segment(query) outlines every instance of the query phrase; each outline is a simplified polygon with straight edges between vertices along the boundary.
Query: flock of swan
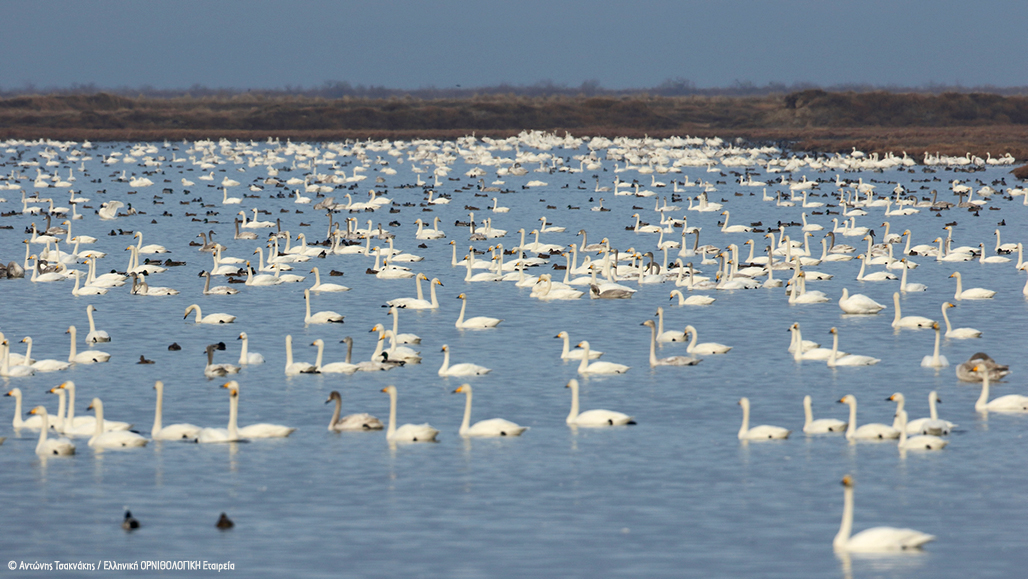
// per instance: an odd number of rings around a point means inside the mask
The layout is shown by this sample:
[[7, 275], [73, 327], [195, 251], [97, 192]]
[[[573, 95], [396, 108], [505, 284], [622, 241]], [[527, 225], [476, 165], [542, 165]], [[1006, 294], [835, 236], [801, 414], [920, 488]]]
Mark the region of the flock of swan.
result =
[[[510, 300], [547, 304], [551, 311], [565, 311], [584, 299], [614, 308], [621, 299], [653, 305], [652, 318], [637, 321], [649, 330], [649, 368], [679, 380], [706, 357], [729, 364], [741, 355], [727, 344], [700, 341], [699, 333], [729, 336], [725, 326], [706, 327], [690, 319], [692, 309], [718, 308], [719, 294], [769, 295], [780, 308], [817, 311], [818, 333], [832, 336], [831, 348], [804, 338], [798, 322], [790, 325], [791, 341], [779, 349], [795, 363], [823, 362], [829, 367], [867, 367], [900, 355], [885, 348], [862, 355], [840, 350], [840, 333], [851, 316], [870, 320], [861, 327], [911, 333], [910, 342], [928, 351], [931, 334], [935, 349], [920, 364], [936, 370], [950, 365], [940, 345], [988, 338], [988, 331], [952, 327], [946, 310], [996, 300], [997, 290], [963, 286], [963, 276], [988, 269], [986, 279], [1023, 274], [1022, 245], [992, 241], [960, 238], [965, 230], [948, 223], [945, 235], [914, 245], [920, 219], [937, 214], [968, 219], [1021, 195], [1028, 204], [1024, 189], [962, 178], [921, 187], [941, 189], [928, 198], [904, 172], [940, 165], [892, 155], [789, 156], [772, 147], [741, 148], [716, 139], [585, 139], [530, 132], [508, 139], [327, 143], [197, 141], [176, 147], [142, 143], [98, 158], [90, 143], [7, 141], [4, 149], [29, 152], [0, 181], [0, 193], [19, 195], [21, 208], [3, 216], [32, 234], [27, 240], [4, 235], [0, 253], [25, 257], [2, 268], [8, 283], [73, 284], [72, 295], [116, 306], [122, 297], [187, 299], [183, 317], [198, 326], [253, 329], [253, 307], [232, 307], [237, 295], [266, 298], [282, 318], [281, 355], [253, 352], [248, 333], [231, 330], [241, 346], [237, 364], [215, 363], [218, 346], [206, 347], [205, 378], [240, 377], [221, 384], [229, 396], [226, 428], [162, 423], [164, 384], [157, 379], [155, 413], [149, 439], [106, 417], [102, 399], [92, 397], [93, 416], [75, 416], [75, 382], [42, 389], [58, 396], [58, 411], [48, 412], [34, 375], [55, 372], [76, 373], [77, 366], [120, 362], [96, 346], [123, 338], [122, 328], [96, 329], [93, 304], [87, 305], [86, 351], [78, 352], [76, 325], [68, 325], [71, 346], [67, 359], [32, 359], [32, 336], [21, 337], [26, 352], [14, 352], [18, 338], [0, 337], [0, 377], [33, 385], [6, 391], [15, 401], [14, 429], [39, 429], [38, 456], [74, 455], [78, 436], [94, 449], [144, 447], [151, 441], [190, 440], [201, 444], [284, 437], [309, 425], [237, 424], [245, 374], [283, 358], [285, 377], [394, 372], [396, 384], [381, 389], [390, 402], [386, 424], [368, 413], [342, 415], [343, 395], [336, 389], [325, 403], [335, 403], [328, 431], [383, 431], [389, 443], [433, 443], [441, 432], [428, 424], [398, 424], [397, 404], [407, 370], [437, 352], [440, 379], [493, 377], [491, 368], [470, 362], [451, 363], [451, 347], [435, 337], [400, 332], [399, 316], [408, 310], [443, 311], [439, 297], [462, 300], [453, 326], [459, 331], [503, 336], [511, 322], [478, 313], [482, 287], [505, 287]], [[804, 397], [804, 434], [842, 435], [848, 440], [896, 440], [901, 451], [940, 451], [955, 425], [938, 417], [936, 391], [929, 393], [930, 416], [909, 421], [899, 392], [892, 423], [857, 423], [857, 399], [852, 393], [837, 401], [849, 407], [849, 421], [813, 417], [811, 396]], [[309, 345], [318, 348], [315, 363], [294, 360], [290, 328], [347, 328], [352, 303], [380, 305], [393, 323], [374, 325], [374, 353], [353, 362], [354, 339], [346, 336], [346, 361], [324, 361], [325, 349], [342, 330], [327, 329]], [[213, 229], [180, 239], [144, 244], [144, 231], [134, 229], [126, 268], [101, 265], [109, 256], [98, 249], [112, 224], [161, 231], [143, 224], [172, 218], [180, 210]], [[853, 478], [845, 476], [843, 522], [833, 544], [840, 552], [915, 550], [934, 537], [908, 529], [872, 528], [852, 536]], [[620, 348], [607, 354], [562, 330], [563, 349], [551, 358], [572, 365], [580, 379], [627, 374], [635, 363]], [[957, 375], [982, 386], [976, 412], [1028, 412], [1028, 397], [1012, 394], [989, 400], [990, 383], [1006, 373], [985, 354], [957, 368]], [[455, 431], [462, 437], [517, 437], [529, 428], [500, 417], [471, 423], [472, 386], [466, 382], [451, 392], [465, 395], [464, 417]], [[610, 410], [580, 411], [578, 378], [563, 383], [572, 392], [568, 426], [597, 428], [636, 424], [633, 416]], [[115, 180], [135, 189], [118, 200], [104, 189], [84, 199], [87, 178], [100, 175], [86, 164], [107, 169], [129, 165]], [[200, 180], [211, 181], [218, 167], [257, 175], [242, 197], [229, 197], [229, 188], [244, 186], [228, 176], [202, 192], [180, 167], [203, 170]], [[750, 424], [750, 398], [741, 397], [740, 441], [785, 439], [790, 428]], [[500, 207], [498, 195], [547, 195], [546, 211], [536, 226], [521, 207]], [[571, 331], [597, 341], [604, 324], [592, 308]], [[954, 285], [928, 287], [907, 277], [945, 267]], [[302, 227], [327, 228], [325, 235], [288, 232], [281, 221], [259, 220], [274, 209]], [[203, 262], [202, 282], [186, 288], [174, 267]], [[897, 171], [891, 180], [846, 181], [846, 171]], [[566, 174], [571, 196], [528, 174]], [[852, 287], [890, 292], [895, 316], [882, 315], [889, 307]], [[339, 269], [359, 284], [322, 283], [322, 272]], [[771, 213], [777, 217], [728, 226], [729, 217]], [[183, 187], [201, 198], [162, 208]], [[135, 176], [138, 171], [173, 185], [150, 195], [154, 180]], [[901, 316], [901, 305], [908, 311], [941, 313], [944, 323], [923, 315]], [[304, 308], [281, 292], [303, 287]], [[448, 218], [408, 218], [418, 211], [438, 211]], [[397, 166], [409, 167], [414, 184], [397, 177]], [[1, 329], [18, 337], [35, 329], [9, 326]], [[58, 195], [67, 195], [70, 208], [54, 207]], [[367, 202], [353, 202], [358, 190], [369, 190]], [[623, 339], [646, 343], [644, 330]], [[832, 171], [833, 178], [793, 178]], [[458, 161], [471, 169], [451, 178]], [[586, 226], [602, 241], [588, 245]], [[403, 288], [414, 289], [415, 296], [392, 297]], [[948, 191], [960, 199], [955, 203], [937, 198]], [[676, 328], [665, 331], [665, 317], [675, 317]], [[23, 398], [33, 400], [24, 420]], [[592, 207], [573, 206], [588, 196]], [[167, 278], [174, 287], [149, 284]], [[739, 176], [728, 185], [725, 171]]]

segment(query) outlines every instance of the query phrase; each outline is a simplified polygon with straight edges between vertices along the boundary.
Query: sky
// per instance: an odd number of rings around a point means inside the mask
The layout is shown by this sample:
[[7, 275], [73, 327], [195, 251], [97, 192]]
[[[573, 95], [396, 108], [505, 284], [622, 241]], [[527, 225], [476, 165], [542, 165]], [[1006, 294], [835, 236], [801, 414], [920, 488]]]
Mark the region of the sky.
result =
[[111, 88], [152, 86], [161, 89], [183, 89], [197, 84], [211, 88], [258, 89], [317, 87], [328, 81], [401, 89], [527, 85], [548, 81], [572, 87], [591, 80], [608, 89], [648, 88], [670, 79], [686, 79], [701, 88], [729, 87], [737, 83], [810, 83], [822, 86], [849, 84], [914, 87], [930, 84], [1009, 87], [1028, 86], [1028, 4], [1025, 0], [965, 1], [696, 0], [659, 1], [559, 0], [478, 1], [380, 0], [353, 2], [338, 0], [178, 0], [161, 2], [137, 0], [0, 0], [0, 88], [66, 88], [75, 84]]

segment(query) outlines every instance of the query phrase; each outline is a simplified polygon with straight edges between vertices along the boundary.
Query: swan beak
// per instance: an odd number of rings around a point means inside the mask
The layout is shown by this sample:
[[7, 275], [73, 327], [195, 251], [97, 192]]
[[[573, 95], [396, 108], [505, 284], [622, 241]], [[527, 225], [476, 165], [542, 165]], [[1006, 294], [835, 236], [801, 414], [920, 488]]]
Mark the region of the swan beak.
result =
[[87, 410], [92, 410], [94, 407], [92, 403], [87, 407], [86, 411]]
[[388, 392], [388, 388], [384, 388], [380, 391], [384, 393]]
[[843, 403], [845, 402], [844, 399], [841, 399], [836, 402], [838, 403]]
[[27, 412], [27, 415], [32, 415], [36, 414], [36, 409], [34, 408]]

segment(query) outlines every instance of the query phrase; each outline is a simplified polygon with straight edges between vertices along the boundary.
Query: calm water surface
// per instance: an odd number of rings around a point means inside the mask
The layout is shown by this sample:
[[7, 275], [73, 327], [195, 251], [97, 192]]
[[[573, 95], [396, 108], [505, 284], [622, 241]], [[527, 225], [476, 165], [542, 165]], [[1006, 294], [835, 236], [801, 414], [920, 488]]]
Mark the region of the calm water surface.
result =
[[[892, 329], [892, 295], [899, 282], [856, 282], [857, 262], [825, 263], [811, 268], [836, 275], [831, 281], [809, 283], [833, 299], [824, 305], [788, 306], [782, 289], [702, 292], [718, 299], [709, 307], [679, 307], [667, 299], [674, 282], [641, 286], [633, 299], [542, 303], [511, 283], [464, 283], [464, 269], [451, 267], [451, 239], [463, 254], [469, 244], [465, 204], [509, 232], [503, 246], [519, 243], [515, 230], [538, 228], [541, 215], [567, 232], [543, 234], [543, 242], [578, 243], [585, 228], [592, 243], [608, 237], [615, 248], [655, 251], [657, 236], [626, 231], [639, 212], [645, 221], [659, 223], [653, 199], [594, 192], [593, 174], [609, 185], [614, 177], [614, 161], [603, 160], [603, 170], [503, 176], [509, 214], [487, 212], [488, 200], [462, 188], [477, 181], [459, 156], [437, 190], [454, 200], [427, 213], [418, 177], [386, 150], [366, 151], [372, 162], [377, 156], [399, 172], [393, 176], [370, 164], [353, 200], [363, 201], [378, 175], [398, 211], [354, 214], [395, 232], [397, 248], [426, 258], [412, 267], [442, 281], [439, 310], [400, 312], [400, 330], [422, 336], [420, 364], [378, 374], [285, 376], [285, 334], [292, 334], [295, 359], [314, 362], [316, 338], [326, 340], [326, 362], [342, 360], [344, 335], [355, 338], [354, 360], [368, 359], [375, 345], [372, 325], [392, 322], [381, 306], [387, 299], [415, 295], [413, 280], [380, 280], [364, 273], [374, 259], [348, 254], [295, 265], [310, 281], [267, 288], [239, 287], [238, 296], [202, 296], [201, 269], [210, 269], [211, 257], [188, 245], [212, 228], [226, 255], [249, 258], [269, 230], [258, 230], [261, 241], [233, 240], [231, 220], [237, 208], [269, 210], [293, 236], [304, 231], [309, 239], [325, 239], [327, 217], [292, 199], [268, 195], [298, 188], [267, 186], [240, 206], [221, 206], [222, 191], [208, 185], [228, 177], [242, 182], [229, 195], [251, 194], [245, 187], [268, 176], [265, 168], [226, 159], [214, 169], [215, 182], [196, 178], [210, 172], [188, 162], [190, 144], [153, 145], [166, 160], [147, 188], [115, 179], [123, 171], [142, 176], [139, 163], [105, 165], [100, 158], [132, 147], [121, 143], [55, 148], [62, 178], [75, 166], [75, 188], [95, 208], [105, 200], [120, 200], [147, 214], [102, 221], [86, 208], [72, 230], [100, 238], [93, 248], [109, 253], [99, 271], [124, 270], [131, 236], [109, 236], [110, 230], [143, 231], [144, 243], [161, 243], [187, 264], [149, 279], [182, 292], [171, 298], [131, 296], [125, 287], [102, 296], [72, 297], [70, 283], [0, 282], [0, 328], [22, 353], [24, 335], [34, 338], [33, 357], [66, 359], [69, 324], [87, 333], [86, 304], [95, 304], [97, 325], [114, 339], [95, 348], [112, 354], [111, 362], [3, 382], [25, 392], [25, 409], [57, 400], [45, 391], [66, 379], [77, 383], [76, 414], [85, 413], [91, 397], [102, 397], [107, 415], [148, 434], [153, 420], [154, 380], [165, 381], [164, 422], [224, 427], [229, 412], [224, 380], [203, 377], [204, 345], [224, 340], [215, 361], [236, 362], [242, 330], [268, 362], [239, 374], [241, 423], [285, 423], [298, 429], [288, 438], [223, 445], [153, 442], [141, 450], [94, 452], [81, 437], [74, 457], [41, 461], [34, 453], [37, 431], [11, 429], [12, 398], [3, 398], [0, 551], [8, 560], [229, 560], [246, 576], [1013, 577], [1022, 572], [1028, 503], [1022, 500], [1025, 417], [975, 413], [978, 388], [955, 380], [953, 366], [936, 371], [918, 364], [932, 352], [934, 333]], [[980, 328], [981, 340], [942, 340], [942, 352], [954, 366], [979, 350], [1012, 367], [993, 394], [1023, 393], [1028, 362], [1022, 357], [1028, 307], [1021, 291], [1026, 276], [1011, 264], [939, 263], [919, 255], [909, 281], [928, 284], [927, 292], [902, 296], [903, 314], [940, 318], [940, 304], [953, 298], [954, 281], [947, 276], [959, 270], [965, 287], [983, 286], [999, 292], [993, 301], [962, 302], [950, 312], [954, 326]], [[835, 402], [849, 392], [860, 401], [859, 422], [891, 422], [894, 406], [886, 397], [901, 391], [912, 419], [926, 415], [928, 391], [938, 390], [942, 417], [960, 424], [943, 452], [901, 456], [892, 443], [848, 444], [841, 437], [805, 437], [802, 433], [802, 396], [811, 394], [816, 417], [846, 417], [846, 407]], [[911, 229], [915, 244], [930, 242], [955, 220], [954, 245], [985, 245], [991, 256], [997, 221], [1006, 243], [1025, 239], [1027, 207], [994, 194], [990, 207], [973, 216], [962, 209], [891, 218], [892, 231]], [[582, 380], [582, 408], [610, 408], [635, 416], [638, 425], [576, 431], [565, 426], [571, 392], [564, 387], [578, 365], [559, 360], [561, 330], [631, 367], [627, 375]], [[834, 555], [831, 545], [843, 508], [840, 479], [849, 472], [857, 479], [854, 531], [877, 525], [911, 527], [937, 536], [924, 553], [849, 559]], [[740, 187], [726, 167], [724, 176], [685, 166], [682, 175], [658, 175], [666, 189], [650, 187], [651, 176], [630, 171], [619, 175], [671, 199], [671, 179], [715, 179], [724, 182], [709, 196], [731, 210], [731, 223], [799, 221], [803, 209], [761, 201], [761, 187]], [[383, 433], [328, 433], [328, 392], [340, 390], [345, 412], [369, 412], [386, 420], [388, 397], [379, 391], [391, 383], [398, 388], [399, 422], [429, 423], [441, 431], [438, 443], [389, 447]], [[648, 369], [648, 329], [657, 307], [664, 306], [667, 330], [694, 325], [701, 338], [734, 346], [723, 356], [707, 356], [697, 367]], [[493, 369], [469, 381], [475, 386], [473, 420], [500, 416], [531, 427], [521, 438], [464, 440], [457, 434], [465, 397], [451, 394], [465, 379], [437, 377], [442, 344], [451, 346], [452, 362], [473, 362]], [[898, 180], [915, 194], [950, 200], [949, 180], [1008, 178], [1007, 168], [968, 174], [900, 170], [843, 174], [849, 180], [880, 181], [878, 191], [886, 196]], [[838, 327], [842, 350], [876, 356], [876, 367], [828, 369], [823, 362], [796, 364], [787, 353], [790, 323], [801, 322], [805, 337], [830, 347], [829, 327]], [[312, 308], [346, 315], [345, 325], [304, 326], [303, 288], [312, 285], [311, 264], [322, 270], [323, 282], [345, 283], [348, 293], [314, 296]], [[788, 441], [739, 444], [740, 396], [753, 401], [752, 425], [768, 423], [793, 429]], [[7, 216], [0, 223], [0, 258], [21, 261], [25, 228], [40, 217]], [[702, 241], [722, 248], [763, 234], [720, 234], [717, 213], [686, 212]], [[4, 174], [16, 170], [31, 177], [47, 146], [8, 143]], [[890, 307], [877, 316], [844, 316], [836, 304], [843, 288], [866, 294]], [[505, 319], [496, 330], [460, 331], [453, 327], [464, 291], [469, 315], [489, 315]], [[198, 302], [206, 313], [225, 312], [239, 316], [233, 325], [195, 326], [181, 312]], [[439, 217], [447, 238], [418, 247], [413, 220]], [[124, 506], [143, 523], [130, 535], [119, 528]], [[576, 168], [584, 148], [547, 150]], [[20, 210], [19, 191], [0, 191], [2, 211]], [[856, 222], [881, 232], [882, 207]], [[237, 526], [228, 533], [213, 525], [223, 510]], [[792, 178], [834, 178], [834, 172], [794, 171]], [[67, 207], [67, 189], [41, 190]], [[685, 354], [685, 346], [668, 343], [658, 356]], [[351, 176], [355, 158], [339, 157], [334, 162]], [[282, 170], [279, 179], [302, 178], [306, 169]], [[84, 151], [86, 175], [68, 153]], [[587, 211], [602, 195], [610, 212]], [[865, 251], [861, 238], [838, 238]], [[807, 219], [831, 227], [827, 214]], [[548, 185], [522, 189], [533, 178]]]

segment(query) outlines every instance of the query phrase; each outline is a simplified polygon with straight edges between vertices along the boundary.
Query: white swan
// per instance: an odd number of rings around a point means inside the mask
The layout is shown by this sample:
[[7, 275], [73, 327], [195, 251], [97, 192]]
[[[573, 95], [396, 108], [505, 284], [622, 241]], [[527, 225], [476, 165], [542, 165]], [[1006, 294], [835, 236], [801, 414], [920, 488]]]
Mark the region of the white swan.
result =
[[305, 324], [343, 323], [344, 316], [333, 311], [320, 311], [312, 315], [310, 305], [310, 290], [305, 288], [304, 293], [306, 310], [306, 314], [304, 320]]
[[847, 423], [841, 420], [832, 418], [826, 418], [814, 420], [812, 413], [812, 401], [811, 396], [805, 394], [803, 402], [805, 417], [803, 432], [807, 434], [842, 434], [846, 429]]
[[[259, 423], [242, 427], [238, 427], [238, 435], [246, 439], [261, 438], [282, 438], [287, 437], [297, 429], [295, 427], [291, 427], [266, 423]], [[223, 387], [228, 389], [232, 392], [236, 392], [235, 403], [238, 404], [238, 392], [240, 389], [238, 382], [233, 380], [224, 384]]]
[[286, 358], [285, 375], [295, 375], [303, 373], [317, 373], [317, 370], [315, 366], [309, 363], [303, 362], [293, 362], [292, 341], [292, 337], [288, 333], [285, 337], [286, 353]]
[[901, 277], [900, 291], [905, 293], [919, 291], [926, 291], [928, 287], [924, 284], [918, 283], [907, 283], [907, 275], [910, 268], [905, 257], [899, 260], [902, 265], [903, 265]]
[[[37, 415], [26, 419], [23, 418], [23, 396], [22, 391], [18, 388], [14, 388], [3, 395], [6, 397], [13, 397], [15, 400], [15, 412], [12, 426], [16, 429], [26, 428], [31, 429], [36, 429], [40, 428], [44, 422], [42, 417]], [[62, 404], [57, 416], [49, 418], [47, 423], [50, 427], [54, 427], [60, 423], [63, 407], [63, 397]]]
[[[586, 353], [584, 349], [578, 349], [570, 350], [570, 341], [568, 333], [565, 331], [561, 331], [554, 338], [563, 338], [563, 348], [561, 356], [561, 359], [568, 360], [580, 360], [584, 358]], [[599, 359], [603, 354], [603, 352], [594, 350], [589, 350], [589, 359]]]
[[684, 332], [687, 335], [691, 333], [692, 337], [686, 349], [689, 354], [705, 354], [712, 355], [725, 354], [732, 349], [732, 346], [727, 346], [723, 344], [710, 342], [697, 344], [698, 336], [697, 330], [692, 325], [686, 325]]
[[673, 330], [665, 331], [664, 328], [664, 312], [662, 307], [658, 306], [656, 313], [657, 317], [658, 317], [656, 335], [656, 341], [664, 343], [669, 342], [682, 342], [686, 341], [686, 332]]
[[893, 297], [895, 312], [895, 316], [891, 325], [895, 328], [928, 328], [935, 324], [935, 321], [922, 316], [911, 316], [901, 317], [900, 296], [899, 292], [894, 292]]
[[[31, 362], [31, 368], [37, 372], [47, 372], [62, 371], [68, 369], [72, 365], [68, 362], [65, 362], [54, 359], [42, 359]], [[27, 348], [25, 357], [29, 359], [32, 346], [32, 337], [26, 336], [21, 341], [27, 344]]]
[[397, 428], [396, 423], [396, 407], [397, 391], [395, 387], [391, 385], [382, 389], [381, 391], [388, 394], [390, 399], [390, 412], [386, 437], [390, 443], [401, 442], [436, 442], [436, 436], [440, 432], [426, 423], [421, 425], [409, 424], [405, 424]]
[[986, 412], [990, 411], [999, 412], [1015, 412], [1017, 413], [1028, 412], [1028, 396], [1012, 394], [999, 397], [989, 401], [990, 378], [988, 369], [982, 364], [977, 364], [971, 371], [975, 373], [980, 373], [982, 377], [982, 388], [981, 393], [975, 404], [975, 410], [979, 412]]
[[145, 446], [149, 441], [137, 433], [126, 430], [112, 431], [104, 431], [103, 425], [104, 421], [102, 400], [93, 397], [91, 405], [87, 408], [95, 411], [95, 426], [93, 435], [88, 442], [89, 446], [95, 448], [129, 448]]
[[949, 442], [935, 435], [918, 435], [908, 438], [907, 429], [907, 411], [901, 411], [897, 413], [897, 418], [899, 422], [898, 429], [900, 432], [898, 447], [901, 451], [914, 450], [942, 450]]
[[[59, 389], [67, 392], [68, 399], [67, 412], [57, 429], [63, 433], [78, 436], [90, 435], [94, 433], [96, 424], [96, 416], [75, 416], [76, 387], [74, 381], [66, 381], [51, 390], [51, 393], [56, 393]], [[105, 432], [124, 430], [129, 430], [133, 424], [118, 421], [104, 420], [103, 427]]]
[[76, 340], [76, 327], [73, 325], [65, 332], [71, 335], [70, 344], [70, 351], [68, 361], [72, 363], [88, 364], [108, 362], [111, 355], [108, 353], [96, 350], [92, 350], [80, 353], [77, 353]]
[[626, 372], [631, 368], [626, 365], [603, 361], [599, 361], [590, 363], [590, 347], [588, 341], [582, 341], [576, 346], [584, 350], [577, 372], [582, 375], [605, 374], [621, 374]]
[[940, 345], [941, 333], [939, 324], [936, 322], [932, 322], [932, 327], [935, 331], [935, 341], [934, 350], [932, 355], [927, 355], [922, 359], [921, 366], [924, 367], [931, 367], [935, 368], [948, 367], [949, 363], [946, 357], [940, 355]]
[[955, 292], [955, 300], [990, 299], [994, 297], [996, 293], [995, 291], [982, 288], [971, 288], [966, 290], [962, 290], [962, 280], [960, 272], [955, 272], [948, 277], [952, 278], [955, 277], [957, 281], [957, 284]]
[[[202, 429], [197, 437], [196, 442], [201, 444], [214, 443], [239, 442], [242, 439], [239, 433], [237, 422], [238, 418], [238, 389], [229, 389], [230, 401], [230, 406], [229, 419], [227, 428], [214, 428], [208, 427]], [[229, 384], [224, 384], [221, 388], [227, 388]]]
[[658, 359], [655, 354], [657, 330], [656, 325], [652, 320], [646, 320], [640, 325], [648, 326], [651, 330], [650, 350], [649, 361], [650, 367], [663, 366], [689, 366], [698, 364], [702, 359], [689, 356], [674, 356]]
[[252, 353], [248, 351], [248, 336], [246, 332], [242, 332], [236, 339], [242, 341], [242, 346], [240, 356], [238, 362], [239, 366], [248, 365], [262, 364], [265, 362], [265, 358], [259, 353], [254, 352]]
[[678, 306], [702, 306], [709, 305], [717, 299], [704, 295], [692, 295], [686, 299], [680, 290], [672, 290], [670, 293], [672, 301], [677, 294], [678, 300]]
[[320, 281], [320, 274], [318, 268], [315, 267], [310, 271], [315, 275], [316, 279], [315, 285], [308, 289], [314, 292], [339, 292], [350, 291], [349, 287], [338, 284], [330, 283], [322, 284]]
[[[410, 309], [438, 309], [439, 305], [435, 287], [437, 285], [441, 287], [444, 285], [437, 278], [433, 278], [430, 283], [430, 300], [426, 300], [421, 297], [423, 295], [420, 290], [420, 283], [417, 287], [418, 291], [418, 298], [400, 298], [404, 301], [394, 300], [387, 302], [388, 305]], [[427, 280], [427, 277], [421, 274], [421, 279]]]
[[949, 302], [943, 302], [941, 309], [945, 324], [947, 328], [945, 335], [946, 338], [961, 339], [981, 338], [982, 331], [972, 328], [952, 328], [946, 310], [949, 308], [954, 308], [958, 306]]
[[30, 376], [36, 373], [36, 370], [31, 366], [22, 365], [10, 366], [10, 344], [6, 339], [0, 341], [0, 345], [3, 349], [3, 353], [0, 357], [0, 376], [7, 377], [21, 377]]
[[464, 318], [467, 301], [466, 294], [462, 293], [456, 297], [462, 300], [462, 304], [459, 316], [454, 326], [459, 329], [484, 329], [493, 328], [503, 321], [502, 319], [482, 316], [478, 316], [465, 320]]
[[498, 418], [483, 420], [470, 425], [470, 421], [472, 401], [472, 387], [468, 384], [463, 384], [452, 393], [466, 393], [465, 409], [461, 425], [459, 429], [459, 435], [463, 437], [493, 437], [520, 436], [527, 428], [507, 420]]
[[572, 379], [564, 386], [572, 390], [571, 408], [565, 423], [570, 426], [592, 427], [602, 427], [628, 425], [636, 424], [633, 417], [619, 412], [601, 409], [591, 410], [579, 413], [579, 384], [576, 379]]
[[450, 366], [449, 359], [449, 349], [447, 345], [442, 345], [442, 351], [444, 354], [444, 361], [437, 374], [442, 377], [457, 376], [470, 376], [483, 375], [492, 371], [488, 368], [470, 363], [461, 363]]
[[738, 435], [738, 440], [754, 440], [783, 439], [788, 438], [791, 431], [781, 427], [765, 425], [759, 425], [749, 429], [750, 400], [743, 396], [738, 402], [743, 411], [743, 420]]
[[833, 346], [832, 351], [827, 360], [827, 367], [846, 366], [864, 366], [876, 364], [882, 360], [869, 356], [852, 354], [840, 355], [838, 351], [838, 333], [837, 329], [833, 327], [829, 330], [833, 337]]
[[237, 318], [235, 316], [223, 313], [210, 314], [206, 316], [202, 316], [201, 307], [197, 304], [192, 304], [186, 308], [183, 319], [187, 318], [191, 311], [195, 311], [195, 324], [220, 324], [231, 323]]
[[920, 550], [921, 546], [935, 539], [934, 536], [911, 529], [905, 529], [889, 527], [875, 527], [864, 530], [851, 537], [853, 517], [853, 478], [846, 474], [841, 481], [844, 487], [844, 508], [840, 528], [833, 541], [833, 549], [840, 552], [860, 553], [893, 552], [915, 550]]
[[[909, 421], [904, 431], [908, 434], [916, 434], [941, 435], [949, 434], [957, 425], [951, 422], [938, 418], [936, 403], [940, 401], [935, 391], [930, 391], [929, 399], [930, 416]], [[901, 393], [894, 393], [888, 400], [897, 402], [896, 416], [892, 426], [902, 431], [899, 420], [900, 412], [904, 410], [905, 398]]]
[[91, 304], [87, 306], [86, 311], [90, 330], [85, 339], [86, 344], [92, 344], [102, 342], [110, 342], [111, 338], [107, 332], [102, 330], [96, 330], [93, 315], [95, 309]]
[[[37, 455], [44, 456], [65, 456], [75, 454], [75, 446], [69, 439], [64, 437], [53, 439], [48, 438], [48, 428], [40, 428], [40, 434], [35, 451]], [[33, 408], [29, 413], [37, 417], [44, 423], [49, 423], [47, 412], [44, 406], [40, 405]]]
[[343, 362], [337, 362], [324, 365], [322, 363], [323, 358], [324, 342], [322, 339], [317, 339], [311, 344], [318, 348], [315, 364], [314, 365], [317, 372], [322, 373], [339, 373], [352, 374], [358, 370], [358, 366], [347, 361]]
[[171, 253], [164, 246], [156, 244], [151, 244], [144, 246], [142, 243], [142, 232], [136, 231], [133, 236], [138, 239], [138, 243], [136, 247], [136, 254], [150, 254]]
[[850, 296], [847, 288], [844, 288], [842, 295], [838, 302], [841, 309], [848, 314], [857, 314], [864, 315], [877, 313], [887, 307], [862, 294], [856, 294]]
[[154, 387], [157, 393], [156, 398], [155, 414], [153, 426], [151, 430], [151, 439], [156, 440], [195, 440], [203, 428], [190, 424], [184, 423], [169, 425], [165, 427], [162, 422], [163, 398], [164, 385], [162, 381], [156, 380]]
[[862, 425], [858, 428], [856, 424], [857, 402], [855, 397], [851, 394], [847, 394], [837, 402], [849, 404], [849, 419], [845, 437], [849, 440], [878, 440], [898, 438], [900, 434], [897, 429], [885, 424], [879, 423], [870, 423]]

